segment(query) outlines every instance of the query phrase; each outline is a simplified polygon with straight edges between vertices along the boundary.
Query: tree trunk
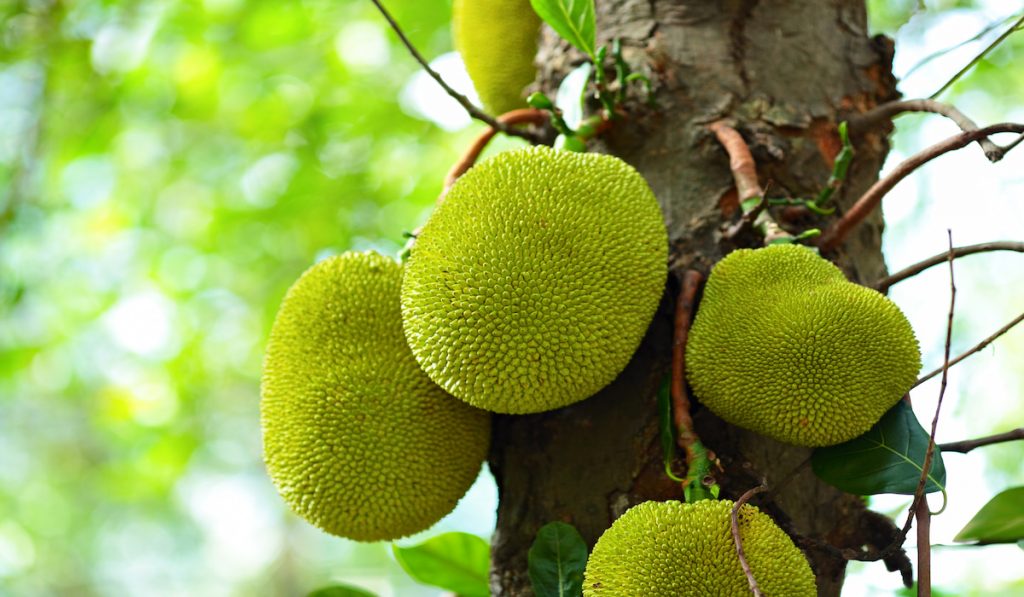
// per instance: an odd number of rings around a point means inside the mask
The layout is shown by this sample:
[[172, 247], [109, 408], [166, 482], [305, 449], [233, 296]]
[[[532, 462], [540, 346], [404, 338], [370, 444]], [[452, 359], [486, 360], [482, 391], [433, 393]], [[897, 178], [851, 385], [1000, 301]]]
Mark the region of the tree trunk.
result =
[[[646, 500], [682, 499], [681, 488], [662, 473], [655, 391], [668, 370], [677, 275], [689, 267], [706, 273], [724, 255], [738, 246], [722, 239], [721, 225], [736, 221], [737, 199], [726, 155], [705, 124], [726, 117], [744, 135], [757, 162], [760, 179], [770, 196], [810, 197], [824, 185], [839, 145], [834, 126], [846, 115], [895, 98], [889, 41], [868, 38], [863, 0], [788, 0], [597, 0], [599, 43], [622, 38], [627, 60], [639, 71], [649, 73], [655, 86], [656, 108], [638, 108], [606, 134], [599, 150], [614, 154], [634, 165], [649, 182], [661, 204], [670, 235], [672, 278], [661, 306], [636, 356], [617, 380], [594, 397], [567, 408], [530, 416], [496, 416], [490, 464], [498, 484], [500, 500], [497, 528], [493, 542], [492, 591], [499, 595], [530, 595], [526, 553], [539, 527], [556, 520], [574, 523], [590, 546], [625, 509]], [[810, 450], [781, 444], [726, 424], [696, 403], [693, 411], [699, 436], [720, 459], [724, 469], [718, 476], [723, 496], [733, 499], [765, 479], [773, 490], [752, 500], [790, 532], [850, 548], [887, 543], [893, 529], [865, 510], [861, 500], [819, 482], [806, 465]], [[871, 282], [885, 274], [880, 249], [881, 218], [877, 213], [850, 238], [835, 259], [854, 281]], [[838, 199], [840, 212], [875, 180], [887, 150], [884, 136], [856, 140], [856, 158]], [[539, 55], [541, 87], [550, 93], [581, 56], [546, 30]], [[820, 547], [806, 552], [816, 575], [820, 595], [838, 595], [846, 563]], [[834, 217], [801, 223], [802, 228], [828, 223]]]

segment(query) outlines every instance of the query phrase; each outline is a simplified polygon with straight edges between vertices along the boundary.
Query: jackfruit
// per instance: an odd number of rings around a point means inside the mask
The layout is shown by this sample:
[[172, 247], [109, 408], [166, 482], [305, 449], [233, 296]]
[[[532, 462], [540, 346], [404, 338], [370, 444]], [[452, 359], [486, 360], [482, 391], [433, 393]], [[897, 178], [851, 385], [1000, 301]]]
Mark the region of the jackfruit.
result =
[[462, 59], [485, 108], [496, 116], [526, 106], [523, 89], [534, 80], [536, 72], [533, 62], [537, 49], [540, 20], [528, 0], [454, 0], [452, 21], [454, 44]]
[[502, 153], [470, 169], [459, 179], [423, 227], [411, 251], [402, 286], [402, 310], [406, 337], [419, 364], [433, 380], [453, 395], [476, 406], [499, 413], [533, 413], [557, 408], [588, 398], [613, 380], [629, 361], [649, 325], [662, 294], [667, 275], [667, 235], [658, 203], [646, 182], [631, 166], [612, 156], [569, 152], [536, 147]]
[[[731, 531], [730, 517], [733, 502], [728, 500], [704, 500], [693, 503], [669, 502], [644, 502], [629, 509], [600, 536], [588, 560], [584, 576], [583, 597], [750, 597], [750, 588], [738, 558]], [[804, 555], [772, 520], [753, 506], [745, 505], [739, 510], [737, 519], [745, 557], [762, 593], [767, 597], [814, 597], [816, 593], [815, 578]]]
[[808, 248], [795, 245], [779, 245], [734, 251], [719, 262], [711, 272], [687, 343], [686, 364], [688, 379], [700, 401], [723, 420], [787, 443], [805, 446], [827, 446], [847, 441], [868, 431], [914, 384], [922, 362], [917, 341], [907, 319], [893, 302], [876, 291], [847, 281], [840, 270]]
[[288, 292], [273, 324], [264, 362], [261, 411], [265, 462], [271, 478], [288, 505], [306, 520], [329, 533], [362, 541], [390, 540], [424, 530], [450, 512], [476, 478], [489, 445], [490, 414], [471, 407], [443, 392], [420, 370], [406, 344], [401, 327], [400, 300], [401, 266], [388, 258], [369, 252], [330, 257], [307, 270]]

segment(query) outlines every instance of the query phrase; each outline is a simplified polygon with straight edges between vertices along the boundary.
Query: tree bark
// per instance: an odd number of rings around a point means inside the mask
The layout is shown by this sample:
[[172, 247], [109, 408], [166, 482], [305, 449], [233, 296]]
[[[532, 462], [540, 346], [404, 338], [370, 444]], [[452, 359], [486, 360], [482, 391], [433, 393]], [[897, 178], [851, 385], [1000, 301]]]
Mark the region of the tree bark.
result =
[[[723, 255], [740, 246], [752, 246], [757, 239], [735, 244], [722, 239], [721, 227], [736, 220], [738, 207], [727, 156], [705, 126], [714, 120], [729, 118], [750, 145], [768, 196], [809, 197], [824, 185], [839, 145], [835, 125], [846, 116], [895, 98], [889, 40], [868, 38], [864, 0], [722, 0], [598, 0], [598, 42], [622, 38], [627, 60], [639, 71], [649, 74], [655, 86], [656, 107], [635, 109], [605, 136], [598, 150], [618, 155], [636, 167], [652, 187], [661, 204], [669, 231], [672, 270], [665, 298], [636, 356], [615, 382], [590, 399], [564, 409], [530, 416], [496, 416], [490, 464], [499, 488], [498, 524], [492, 545], [492, 591], [498, 595], [531, 595], [526, 554], [539, 527], [556, 520], [574, 523], [590, 546], [625, 509], [646, 500], [682, 499], [681, 488], [662, 473], [655, 391], [668, 370], [676, 277], [688, 267], [706, 273]], [[808, 449], [785, 445], [728, 425], [696, 403], [693, 414], [699, 435], [721, 460], [724, 469], [718, 476], [723, 496], [733, 499], [765, 479], [773, 489], [753, 500], [789, 532], [852, 548], [887, 543], [893, 529], [865, 510], [862, 501], [819, 482], [807, 467]], [[880, 250], [881, 217], [875, 213], [833, 257], [854, 281], [870, 283], [886, 273]], [[881, 135], [856, 140], [856, 158], [838, 198], [839, 212], [875, 181], [888, 147]], [[539, 87], [549, 92], [583, 56], [545, 30], [539, 56]], [[839, 595], [846, 563], [823, 549], [806, 551], [816, 575], [820, 595]], [[836, 216], [819, 219], [804, 217], [800, 227], [822, 226]]]

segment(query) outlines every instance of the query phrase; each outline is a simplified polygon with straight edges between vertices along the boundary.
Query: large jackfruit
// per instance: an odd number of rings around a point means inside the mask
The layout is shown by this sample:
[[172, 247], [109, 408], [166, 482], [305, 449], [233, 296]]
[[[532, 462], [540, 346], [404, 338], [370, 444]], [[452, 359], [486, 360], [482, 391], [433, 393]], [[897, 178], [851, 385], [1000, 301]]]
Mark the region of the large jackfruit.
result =
[[643, 178], [628, 164], [612, 156], [559, 151], [537, 147], [503, 153], [471, 169], [455, 184], [422, 229], [411, 252], [402, 287], [402, 312], [407, 339], [419, 363], [432, 379], [455, 396], [481, 408], [502, 413], [530, 413], [553, 409], [587, 398], [612, 381], [627, 364], [648, 327], [661, 296], [667, 275], [667, 235], [657, 201]]
[[540, 21], [528, 0], [454, 0], [452, 21], [454, 44], [462, 59], [485, 108], [490, 112], [497, 115], [526, 106], [523, 89], [534, 80], [536, 72], [533, 62], [536, 53]]
[[275, 319], [264, 362], [261, 411], [266, 465], [273, 482], [292, 509], [313, 524], [330, 533], [362, 541], [393, 539], [424, 530], [451, 511], [477, 476], [489, 444], [490, 415], [449, 396], [421, 372], [405, 342], [401, 326], [400, 302], [401, 265], [375, 253], [349, 253], [322, 261], [308, 270], [289, 290]]
[[839, 269], [810, 249], [795, 245], [778, 245], [754, 250], [746, 249], [733, 252], [718, 263], [711, 271], [687, 345], [686, 362], [688, 379], [701, 402], [726, 421], [787, 443], [808, 446], [825, 446], [843, 442], [867, 432], [913, 385], [921, 365], [919, 347], [909, 322], [894, 303], [876, 291], [847, 281]]
[[[583, 587], [583, 597], [750, 597], [748, 581], [739, 561], [731, 532], [730, 517], [733, 501], [702, 500], [691, 504], [676, 502], [644, 502], [627, 510], [598, 540], [587, 562]], [[763, 594], [767, 597], [812, 597], [816, 595], [815, 578], [804, 555], [772, 520], [753, 506], [745, 505], [738, 512], [739, 529], [746, 559]]]

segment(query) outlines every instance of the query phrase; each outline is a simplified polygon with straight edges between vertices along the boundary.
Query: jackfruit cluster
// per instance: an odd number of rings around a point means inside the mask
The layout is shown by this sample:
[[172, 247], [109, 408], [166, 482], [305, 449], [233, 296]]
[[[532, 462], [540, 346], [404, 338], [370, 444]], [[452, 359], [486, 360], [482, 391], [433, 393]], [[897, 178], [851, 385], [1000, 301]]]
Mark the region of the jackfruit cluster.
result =
[[449, 396], [419, 370], [402, 332], [400, 306], [401, 265], [375, 253], [349, 253], [322, 261], [304, 273], [288, 292], [273, 324], [264, 362], [261, 410], [265, 463], [273, 482], [290, 507], [309, 522], [330, 533], [362, 541], [390, 540], [424, 530], [450, 511], [476, 478], [489, 445], [490, 415]]
[[514, 109], [527, 107], [523, 98], [523, 89], [534, 80], [536, 70], [533, 63], [536, 52], [540, 21], [529, 0], [454, 0], [452, 19], [454, 44], [462, 59], [485, 108], [493, 114], [501, 114]]
[[687, 378], [701, 402], [724, 420], [787, 443], [805, 446], [827, 446], [850, 440], [868, 431], [913, 385], [922, 364], [917, 341], [908, 320], [893, 302], [874, 290], [847, 281], [837, 267], [808, 248], [795, 245], [779, 245], [753, 250], [738, 250], [725, 257], [712, 269], [689, 338], [686, 353]]
[[[644, 502], [627, 510], [598, 540], [588, 560], [584, 576], [583, 597], [750, 597], [748, 581], [739, 561], [731, 532], [730, 516], [733, 502], [726, 500], [704, 500], [693, 503], [667, 502]], [[767, 597], [812, 597], [816, 595], [815, 578], [804, 555], [772, 520], [753, 506], [745, 505], [738, 512], [738, 525], [746, 559], [763, 594]]]
[[554, 409], [588, 398], [613, 380], [629, 362], [653, 317], [667, 278], [667, 235], [659, 206], [647, 183], [631, 166], [613, 156], [557, 151], [543, 146], [506, 152], [476, 166], [460, 178], [423, 227], [411, 252], [402, 287], [402, 313], [407, 340], [420, 366], [442, 388], [474, 406], [501, 413], [524, 414]]

